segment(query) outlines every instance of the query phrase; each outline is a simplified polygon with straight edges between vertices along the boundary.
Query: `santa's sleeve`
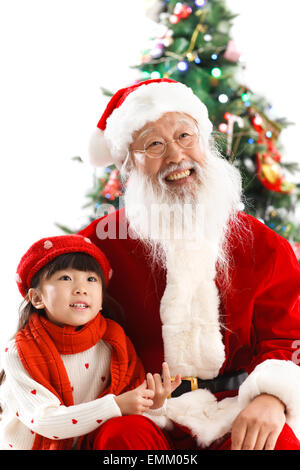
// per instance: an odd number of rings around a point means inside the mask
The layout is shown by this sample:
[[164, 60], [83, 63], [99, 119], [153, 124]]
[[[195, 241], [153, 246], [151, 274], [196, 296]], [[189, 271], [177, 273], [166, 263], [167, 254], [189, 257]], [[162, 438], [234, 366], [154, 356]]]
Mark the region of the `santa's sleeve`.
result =
[[271, 394], [279, 398], [286, 406], [287, 423], [300, 435], [300, 341], [300, 268], [291, 246], [285, 239], [278, 237], [278, 244], [273, 253], [271, 269], [255, 299], [253, 317], [253, 329], [255, 336], [256, 351], [251, 366], [249, 376], [239, 389], [239, 400], [243, 408], [256, 396], [263, 393]]

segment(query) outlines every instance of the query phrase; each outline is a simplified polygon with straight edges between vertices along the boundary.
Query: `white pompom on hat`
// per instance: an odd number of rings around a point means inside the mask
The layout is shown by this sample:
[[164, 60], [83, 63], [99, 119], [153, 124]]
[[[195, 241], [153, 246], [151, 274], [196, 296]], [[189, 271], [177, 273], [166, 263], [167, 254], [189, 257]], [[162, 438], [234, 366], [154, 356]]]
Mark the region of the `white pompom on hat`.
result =
[[155, 121], [168, 112], [181, 112], [189, 115], [196, 120], [202, 137], [208, 139], [212, 131], [212, 124], [208, 116], [207, 108], [193, 92], [192, 89], [181, 83], [166, 78], [149, 80], [135, 84], [129, 87], [121, 89], [112, 96], [91, 138], [89, 148], [89, 155], [90, 163], [94, 166], [107, 166], [114, 163], [119, 170], [127, 155], [132, 139], [133, 133], [143, 127], [146, 123]]

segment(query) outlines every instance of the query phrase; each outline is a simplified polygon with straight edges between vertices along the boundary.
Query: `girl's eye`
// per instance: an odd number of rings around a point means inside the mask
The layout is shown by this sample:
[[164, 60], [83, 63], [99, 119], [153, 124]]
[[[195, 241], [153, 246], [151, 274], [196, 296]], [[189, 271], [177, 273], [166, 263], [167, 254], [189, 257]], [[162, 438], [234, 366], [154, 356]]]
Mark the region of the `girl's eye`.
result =
[[91, 276], [87, 279], [90, 280], [91, 280], [92, 278], [93, 282], [97, 282], [97, 278], [93, 276]]
[[67, 278], [71, 279], [70, 276], [66, 275], [64, 275], [59, 278], [61, 279]]

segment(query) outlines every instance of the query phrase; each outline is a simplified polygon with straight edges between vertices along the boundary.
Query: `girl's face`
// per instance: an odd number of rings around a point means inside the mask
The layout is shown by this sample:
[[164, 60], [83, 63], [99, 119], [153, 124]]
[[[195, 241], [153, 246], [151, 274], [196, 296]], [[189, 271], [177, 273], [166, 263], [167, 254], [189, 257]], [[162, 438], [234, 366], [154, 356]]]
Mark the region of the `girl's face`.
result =
[[84, 325], [95, 317], [101, 308], [102, 304], [102, 283], [99, 275], [91, 271], [86, 272], [77, 270], [72, 268], [68, 268], [56, 272], [48, 279], [42, 279], [38, 288], [31, 288], [28, 293], [31, 302], [37, 309], [44, 308], [48, 319], [54, 323], [61, 326], [65, 325], [78, 326]]

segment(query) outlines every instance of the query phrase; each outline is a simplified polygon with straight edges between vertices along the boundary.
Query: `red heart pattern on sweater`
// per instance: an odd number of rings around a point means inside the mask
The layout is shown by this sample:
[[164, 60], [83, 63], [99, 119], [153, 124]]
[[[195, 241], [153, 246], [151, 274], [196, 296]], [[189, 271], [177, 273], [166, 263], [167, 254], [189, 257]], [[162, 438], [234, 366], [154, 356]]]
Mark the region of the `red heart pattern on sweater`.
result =
[[101, 419], [97, 419], [96, 422], [100, 424], [102, 421]]
[[103, 382], [105, 381], [106, 377], [102, 376], [101, 379]]
[[89, 363], [85, 363], [85, 368], [88, 369], [89, 367]]
[[57, 436], [53, 436], [54, 439], [59, 439], [59, 437]]
[[30, 391], [32, 392], [31, 393], [35, 395], [36, 395], [37, 391], [34, 389]]
[[72, 423], [75, 424], [78, 422], [76, 419], [72, 419]]

